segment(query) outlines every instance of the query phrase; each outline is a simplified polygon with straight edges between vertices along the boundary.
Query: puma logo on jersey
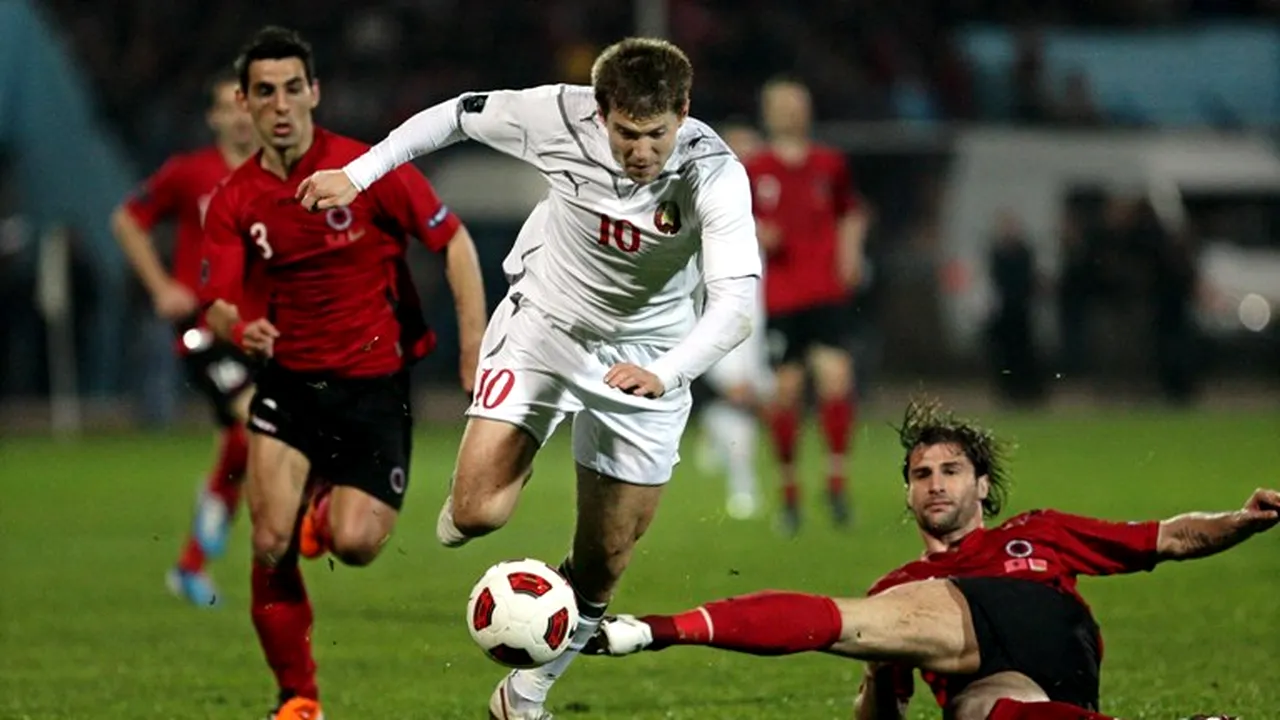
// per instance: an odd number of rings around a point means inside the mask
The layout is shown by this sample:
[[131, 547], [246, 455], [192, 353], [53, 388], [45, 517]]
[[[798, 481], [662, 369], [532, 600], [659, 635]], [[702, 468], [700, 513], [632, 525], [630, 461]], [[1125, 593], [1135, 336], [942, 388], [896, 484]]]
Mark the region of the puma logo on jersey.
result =
[[670, 235], [676, 234], [681, 228], [681, 219], [678, 205], [672, 201], [664, 201], [659, 204], [655, 212], [653, 221], [656, 229], [665, 234]]

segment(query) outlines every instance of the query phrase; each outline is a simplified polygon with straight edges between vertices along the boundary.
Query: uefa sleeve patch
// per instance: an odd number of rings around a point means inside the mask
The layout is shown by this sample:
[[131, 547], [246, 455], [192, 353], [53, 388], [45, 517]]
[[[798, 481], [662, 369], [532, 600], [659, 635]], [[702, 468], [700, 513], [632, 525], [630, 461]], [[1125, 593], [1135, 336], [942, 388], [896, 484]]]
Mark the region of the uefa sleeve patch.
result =
[[448, 206], [442, 204], [436, 213], [427, 219], [427, 229], [434, 229], [443, 223], [447, 218], [450, 212]]
[[462, 111], [466, 113], [479, 113], [483, 111], [487, 102], [487, 94], [477, 94], [473, 95], [469, 95], [461, 99], [460, 104]]

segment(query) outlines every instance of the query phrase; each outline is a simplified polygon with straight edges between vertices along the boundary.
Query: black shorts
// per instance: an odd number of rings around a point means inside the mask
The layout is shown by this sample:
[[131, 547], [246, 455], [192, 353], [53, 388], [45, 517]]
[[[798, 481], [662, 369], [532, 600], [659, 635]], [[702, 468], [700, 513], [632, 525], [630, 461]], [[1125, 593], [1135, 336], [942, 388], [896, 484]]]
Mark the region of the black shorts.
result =
[[783, 314], [771, 315], [766, 319], [766, 337], [771, 361], [775, 366], [779, 365], [804, 362], [810, 350], [815, 346], [843, 349], [851, 330], [849, 315], [843, 302], [811, 307]]
[[408, 373], [369, 378], [337, 378], [325, 375], [291, 371], [271, 363], [258, 376], [257, 389], [250, 407], [249, 430], [273, 437], [304, 453], [310, 461], [314, 474], [335, 485], [357, 488], [397, 509], [402, 506], [408, 482], [412, 437]]
[[179, 337], [182, 361], [186, 371], [189, 384], [199, 391], [209, 402], [218, 423], [225, 428], [237, 423], [233, 407], [234, 402], [242, 393], [253, 385], [258, 365], [235, 346], [215, 340], [207, 331], [189, 330]]
[[948, 691], [953, 697], [974, 681], [1002, 672], [1015, 671], [1027, 676], [1039, 685], [1051, 699], [1094, 711], [1098, 710], [1101, 651], [1099, 627], [1086, 606], [1076, 598], [1045, 585], [1025, 580], [989, 577], [985, 578], [955, 578], [951, 580], [966, 598], [970, 609], [981, 659], [979, 671], [971, 676], [948, 676]]

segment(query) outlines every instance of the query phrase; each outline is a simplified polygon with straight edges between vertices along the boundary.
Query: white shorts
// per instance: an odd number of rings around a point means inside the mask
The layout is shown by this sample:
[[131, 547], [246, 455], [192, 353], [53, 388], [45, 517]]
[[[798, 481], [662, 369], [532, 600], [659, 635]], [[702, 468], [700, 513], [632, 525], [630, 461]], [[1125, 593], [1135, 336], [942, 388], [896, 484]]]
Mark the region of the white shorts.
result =
[[475, 386], [475, 398], [466, 415], [511, 423], [527, 430], [540, 445], [546, 442], [566, 415], [574, 412], [573, 445], [575, 460], [581, 465], [621, 481], [643, 485], [665, 485], [679, 459], [678, 447], [690, 413], [691, 397], [686, 387], [654, 399], [631, 396], [605, 385], [603, 378], [611, 366], [621, 361], [646, 366], [665, 351], [652, 345], [608, 343], [578, 339], [556, 325], [536, 308], [516, 305], [508, 296], [491, 317], [483, 339]]

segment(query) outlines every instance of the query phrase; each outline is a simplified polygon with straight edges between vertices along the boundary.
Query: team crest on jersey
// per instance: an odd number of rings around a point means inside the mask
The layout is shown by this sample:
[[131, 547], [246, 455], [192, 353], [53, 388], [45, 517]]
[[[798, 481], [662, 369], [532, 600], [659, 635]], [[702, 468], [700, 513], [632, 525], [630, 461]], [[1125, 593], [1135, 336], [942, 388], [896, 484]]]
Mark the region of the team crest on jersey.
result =
[[653, 221], [656, 229], [665, 234], [670, 235], [676, 234], [681, 228], [681, 219], [678, 205], [672, 201], [665, 201], [659, 204], [655, 212]]
[[346, 231], [352, 225], [353, 219], [353, 215], [351, 211], [348, 207], [335, 207], [326, 211], [325, 218], [327, 223], [330, 228], [338, 232]]
[[1028, 541], [1020, 539], [1016, 539], [1008, 542], [1005, 547], [1006, 553], [1012, 557], [1017, 558], [1026, 558], [1032, 555], [1034, 550], [1033, 546]]

